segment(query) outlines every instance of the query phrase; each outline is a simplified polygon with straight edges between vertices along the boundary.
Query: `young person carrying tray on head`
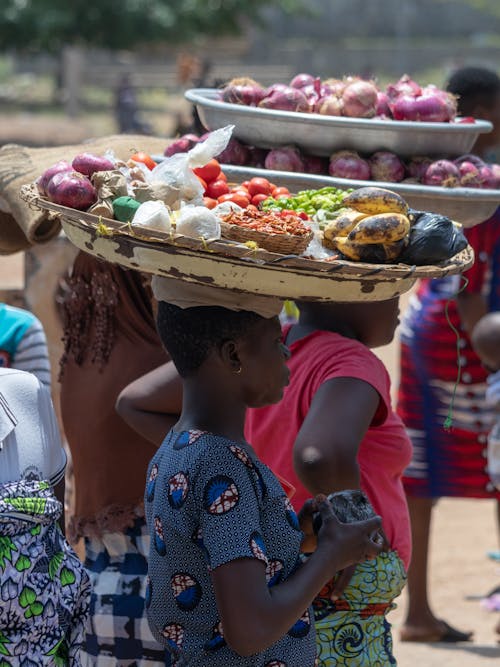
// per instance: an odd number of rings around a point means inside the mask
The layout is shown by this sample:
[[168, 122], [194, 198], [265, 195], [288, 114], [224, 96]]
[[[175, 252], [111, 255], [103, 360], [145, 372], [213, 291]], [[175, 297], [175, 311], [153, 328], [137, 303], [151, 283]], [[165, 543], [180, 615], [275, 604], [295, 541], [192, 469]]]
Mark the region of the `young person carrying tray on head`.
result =
[[[314, 667], [316, 656], [314, 625], [310, 605], [315, 595], [338, 570], [350, 564], [377, 556], [381, 549], [377, 542], [380, 518], [346, 525], [339, 523], [324, 496], [319, 496], [305, 505], [300, 523], [276, 477], [258, 458], [244, 435], [245, 409], [279, 402], [289, 378], [286, 362], [290, 353], [282, 341], [278, 316], [282, 304], [277, 300], [188, 285], [167, 279], [154, 279], [153, 287], [159, 302], [158, 331], [183, 381], [182, 413], [149, 465], [145, 497], [146, 513], [151, 539], [147, 604], [149, 621], [154, 635], [170, 649], [176, 665], [207, 666]], [[313, 540], [311, 521], [314, 509], [320, 512], [323, 522], [317, 537], [317, 548], [305, 564], [300, 564], [299, 553], [304, 540], [302, 526]]]
[[[368, 348], [390, 343], [398, 322], [398, 302], [396, 298], [384, 302], [300, 304], [300, 322], [283, 330], [282, 339], [290, 348], [291, 379], [280, 402], [247, 412], [245, 433], [262, 460], [297, 489], [292, 499], [296, 510], [311, 495], [347, 489], [362, 489], [382, 519], [386, 540], [383, 553], [373, 560], [346, 571], [327, 584], [314, 601], [314, 608], [319, 665], [394, 665], [391, 630], [386, 615], [405, 583], [411, 548], [409, 517], [401, 477], [410, 457], [411, 446], [402, 423], [391, 408], [389, 376], [382, 363]], [[133, 382], [120, 396], [118, 408], [128, 423], [154, 442], [159, 442], [177, 410], [181, 388], [170, 365], [166, 365]]]

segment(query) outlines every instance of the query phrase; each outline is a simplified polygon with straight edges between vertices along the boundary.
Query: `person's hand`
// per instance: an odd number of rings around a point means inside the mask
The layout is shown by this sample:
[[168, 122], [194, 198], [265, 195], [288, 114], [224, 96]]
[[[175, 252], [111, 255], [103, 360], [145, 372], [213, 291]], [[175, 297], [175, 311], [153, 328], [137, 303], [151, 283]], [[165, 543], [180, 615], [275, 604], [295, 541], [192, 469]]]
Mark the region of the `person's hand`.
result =
[[349, 583], [351, 579], [354, 574], [357, 564], [354, 564], [349, 566], [338, 572], [334, 582], [333, 587], [330, 593], [330, 598], [332, 602], [336, 602], [342, 595], [345, 589]]
[[325, 496], [317, 495], [315, 500], [322, 522], [318, 534], [318, 550], [328, 550], [337, 571], [342, 570], [350, 565], [377, 557], [384, 547], [384, 540], [380, 533], [381, 527], [381, 517], [376, 517], [363, 521], [344, 524], [337, 519], [329, 502]]
[[300, 527], [304, 535], [300, 548], [303, 553], [311, 553], [316, 549], [317, 543], [317, 537], [313, 527], [313, 517], [318, 511], [317, 500], [312, 498], [307, 500], [306, 501], [298, 513], [298, 518]]
[[[345, 589], [348, 585], [356, 569], [357, 564], [353, 564], [338, 572], [333, 585], [330, 595], [330, 599], [334, 602], [338, 600], [342, 595]], [[374, 540], [381, 545], [383, 551], [387, 551], [391, 548], [389, 542], [382, 528], [380, 528], [378, 532], [380, 537], [374, 536]]]

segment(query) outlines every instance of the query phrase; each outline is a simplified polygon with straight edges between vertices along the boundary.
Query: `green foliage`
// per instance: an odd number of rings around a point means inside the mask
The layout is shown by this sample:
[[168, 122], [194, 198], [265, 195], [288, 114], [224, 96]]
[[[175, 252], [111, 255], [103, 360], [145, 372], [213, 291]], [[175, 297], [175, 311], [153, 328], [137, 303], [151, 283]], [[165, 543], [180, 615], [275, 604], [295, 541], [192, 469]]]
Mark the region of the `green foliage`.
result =
[[116, 49], [130, 48], [154, 42], [158, 43], [187, 42], [201, 35], [227, 35], [240, 33], [245, 21], [260, 22], [262, 10], [272, 5], [278, 6], [287, 11], [299, 8], [303, 0], [120, 0], [100, 0], [94, 3], [83, 0], [3, 0], [0, 15], [0, 42], [4, 48], [59, 50], [64, 44], [90, 44], [105, 48]]

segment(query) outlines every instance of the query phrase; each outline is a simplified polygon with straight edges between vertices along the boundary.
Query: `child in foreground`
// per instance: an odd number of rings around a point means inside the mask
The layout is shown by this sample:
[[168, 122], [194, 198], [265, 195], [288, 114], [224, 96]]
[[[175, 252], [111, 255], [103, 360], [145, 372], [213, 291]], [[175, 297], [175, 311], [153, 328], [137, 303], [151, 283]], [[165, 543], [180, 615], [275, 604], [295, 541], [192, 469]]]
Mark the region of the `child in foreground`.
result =
[[[282, 304], [277, 300], [188, 285], [165, 279], [155, 279], [153, 287], [159, 303], [158, 331], [183, 381], [182, 414], [149, 465], [145, 496], [147, 520], [151, 538], [147, 600], [148, 617], [154, 636], [170, 650], [176, 666], [286, 667], [313, 667], [316, 658], [314, 624], [310, 604], [317, 593], [337, 571], [351, 564], [379, 555], [381, 548], [378, 542], [379, 517], [347, 525], [339, 523], [324, 496], [318, 496], [303, 507], [300, 522], [275, 475], [258, 459], [243, 435], [246, 407], [259, 407], [280, 401], [288, 378], [288, 349], [283, 345], [278, 315]], [[315, 551], [306, 563], [300, 566], [299, 552], [311, 548], [312, 514], [318, 510], [322, 520]], [[305, 544], [303, 529], [310, 542]]]

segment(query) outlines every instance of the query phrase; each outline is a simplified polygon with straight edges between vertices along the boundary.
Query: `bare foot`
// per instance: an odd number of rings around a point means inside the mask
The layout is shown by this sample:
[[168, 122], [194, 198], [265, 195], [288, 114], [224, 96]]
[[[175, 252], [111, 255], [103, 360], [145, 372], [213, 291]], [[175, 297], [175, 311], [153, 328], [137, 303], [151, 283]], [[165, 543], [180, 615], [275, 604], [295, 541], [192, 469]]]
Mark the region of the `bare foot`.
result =
[[424, 643], [441, 642], [446, 642], [451, 643], [455, 642], [470, 641], [473, 634], [472, 632], [463, 632], [452, 627], [446, 621], [437, 619], [435, 624], [424, 626], [419, 626], [406, 624], [401, 628], [400, 635], [401, 642], [420, 642]]

